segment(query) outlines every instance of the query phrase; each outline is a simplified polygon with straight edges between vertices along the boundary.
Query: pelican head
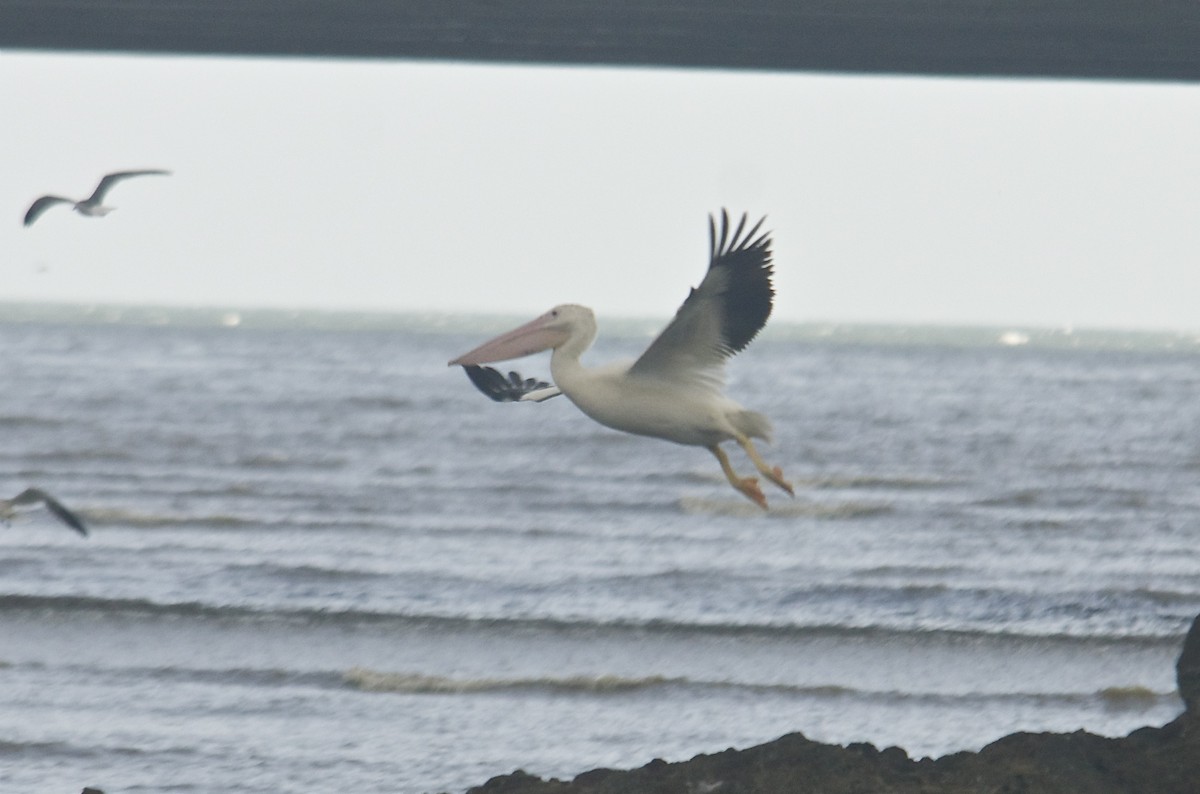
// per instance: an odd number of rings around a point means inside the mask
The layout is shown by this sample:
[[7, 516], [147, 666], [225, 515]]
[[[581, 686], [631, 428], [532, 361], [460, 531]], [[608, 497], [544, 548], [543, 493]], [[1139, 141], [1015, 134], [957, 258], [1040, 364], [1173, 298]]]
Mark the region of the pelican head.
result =
[[569, 342], [581, 352], [591, 344], [596, 334], [596, 324], [592, 309], [576, 304], [562, 304], [552, 309], [534, 320], [501, 335], [449, 362], [449, 366], [466, 366], [483, 364], [523, 357], [550, 349], [558, 349]]

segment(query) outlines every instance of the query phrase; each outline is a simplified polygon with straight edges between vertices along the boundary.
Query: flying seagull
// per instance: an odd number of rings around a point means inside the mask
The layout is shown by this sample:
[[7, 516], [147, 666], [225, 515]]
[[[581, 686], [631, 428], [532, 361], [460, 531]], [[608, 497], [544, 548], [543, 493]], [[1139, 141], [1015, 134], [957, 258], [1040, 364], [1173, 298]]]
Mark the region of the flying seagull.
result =
[[40, 503], [64, 523], [86, 538], [88, 531], [81, 519], [52, 496], [38, 488], [27, 488], [16, 496], [10, 499], [0, 499], [0, 521], [8, 522], [18, 514], [17, 508]]
[[102, 217], [116, 208], [103, 205], [104, 198], [110, 189], [119, 181], [136, 176], [153, 175], [170, 175], [170, 171], [155, 169], [116, 172], [104, 175], [90, 197], [79, 201], [54, 195], [45, 195], [35, 200], [24, 215], [24, 226], [30, 226], [51, 206], [62, 203], [72, 204], [75, 211], [83, 215], [93, 217]]
[[[617, 430], [706, 448], [716, 457], [729, 484], [765, 510], [768, 504], [756, 478], [738, 476], [720, 443], [736, 441], [761, 475], [791, 495], [794, 490], [779, 468], [766, 464], [751, 439], [770, 440], [771, 424], [763, 414], [746, 409], [723, 394], [725, 361], [750, 344], [769, 318], [774, 297], [770, 232], [759, 232], [765, 217], [747, 231], [746, 214], [732, 232], [727, 212], [721, 210], [719, 235], [716, 220], [710, 216], [710, 266], [699, 287], [693, 288], [671, 322], [636, 361], [585, 368], [579, 359], [592, 343], [598, 330], [592, 309], [567, 303], [448, 362], [465, 368], [474, 385], [497, 401], [542, 401], [563, 393], [591, 419]], [[552, 385], [510, 373], [508, 378], [484, 364], [530, 355], [551, 349]]]

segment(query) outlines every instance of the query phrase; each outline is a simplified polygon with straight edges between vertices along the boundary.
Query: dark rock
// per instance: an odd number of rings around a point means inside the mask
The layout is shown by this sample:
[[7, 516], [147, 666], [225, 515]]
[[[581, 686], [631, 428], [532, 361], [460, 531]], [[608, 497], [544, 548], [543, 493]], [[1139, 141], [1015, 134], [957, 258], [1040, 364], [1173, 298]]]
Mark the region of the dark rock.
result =
[[470, 792], [481, 794], [513, 794], [534, 790], [547, 793], [567, 790], [563, 782], [555, 780], [545, 781], [522, 770], [518, 770], [508, 775], [493, 777], [482, 786], [471, 788]]
[[[1194, 620], [1184, 642], [1183, 649], [1176, 666], [1178, 690], [1189, 715], [1194, 718], [1200, 717], [1200, 614]], [[1200, 784], [1196, 787], [1200, 791]]]

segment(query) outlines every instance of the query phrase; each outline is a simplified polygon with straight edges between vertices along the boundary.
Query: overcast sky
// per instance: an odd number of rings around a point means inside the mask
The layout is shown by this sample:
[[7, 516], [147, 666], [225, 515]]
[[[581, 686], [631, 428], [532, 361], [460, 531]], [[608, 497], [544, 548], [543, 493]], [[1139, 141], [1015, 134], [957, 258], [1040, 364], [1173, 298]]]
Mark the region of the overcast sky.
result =
[[[796, 320], [1200, 329], [1200, 85], [945, 79], [640, 69], [492, 66], [404, 62], [74, 55], [1, 52], [0, 101], [5, 121], [0, 166], [0, 247], [5, 275], [0, 300], [380, 309], [534, 314], [562, 302], [585, 303], [603, 315], [669, 317], [704, 273], [708, 213], [721, 207], [767, 216], [775, 238], [778, 318]], [[118, 211], [99, 220], [54, 207], [29, 229], [20, 225], [28, 204], [43, 192], [83, 198], [107, 171], [167, 167], [174, 175], [124, 181], [108, 197]]]

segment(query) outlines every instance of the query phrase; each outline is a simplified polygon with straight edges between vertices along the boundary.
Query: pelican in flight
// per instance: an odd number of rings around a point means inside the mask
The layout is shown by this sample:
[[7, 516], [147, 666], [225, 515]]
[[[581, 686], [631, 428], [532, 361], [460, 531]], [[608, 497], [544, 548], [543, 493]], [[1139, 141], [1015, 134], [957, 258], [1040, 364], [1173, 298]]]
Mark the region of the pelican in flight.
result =
[[88, 536], [88, 530], [80, 518], [56, 499], [41, 489], [31, 487], [26, 489], [11, 499], [0, 499], [0, 520], [6, 523], [18, 514], [17, 508], [38, 504], [42, 504], [61, 521], [81, 535]]
[[116, 172], [104, 175], [90, 197], [81, 200], [77, 200], [51, 195], [45, 195], [35, 200], [24, 215], [24, 226], [30, 226], [51, 206], [62, 203], [72, 204], [75, 211], [83, 215], [93, 217], [102, 217], [117, 208], [103, 205], [103, 200], [111, 188], [119, 181], [136, 176], [153, 175], [169, 175], [170, 171], [155, 169]]
[[[794, 490], [779, 468], [766, 464], [751, 439], [770, 440], [771, 424], [763, 414], [748, 410], [723, 394], [725, 360], [744, 349], [764, 326], [771, 312], [773, 295], [770, 232], [759, 232], [765, 217], [747, 231], [746, 214], [732, 233], [727, 213], [722, 210], [719, 229], [710, 215], [710, 260], [706, 277], [688, 296], [674, 318], [638, 359], [588, 369], [579, 359], [594, 341], [598, 329], [592, 310], [576, 304], [559, 305], [543, 315], [448, 362], [464, 367], [475, 386], [496, 401], [543, 401], [562, 393], [591, 419], [616, 430], [707, 448], [717, 459], [730, 485], [765, 510], [768, 503], [755, 477], [739, 477], [720, 443], [736, 441], [762, 476], [791, 495]], [[534, 354], [551, 348], [552, 385], [510, 373], [508, 378], [485, 364]]]

